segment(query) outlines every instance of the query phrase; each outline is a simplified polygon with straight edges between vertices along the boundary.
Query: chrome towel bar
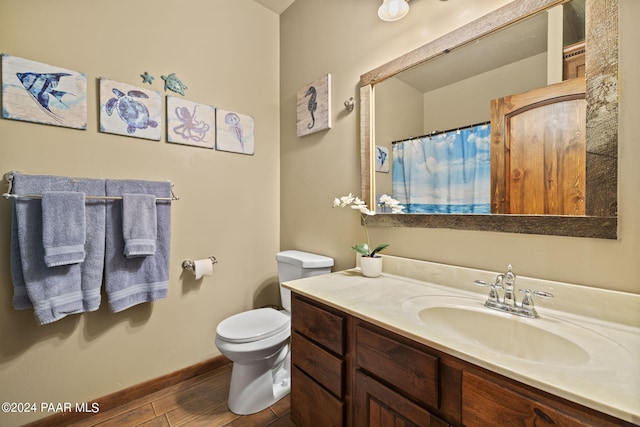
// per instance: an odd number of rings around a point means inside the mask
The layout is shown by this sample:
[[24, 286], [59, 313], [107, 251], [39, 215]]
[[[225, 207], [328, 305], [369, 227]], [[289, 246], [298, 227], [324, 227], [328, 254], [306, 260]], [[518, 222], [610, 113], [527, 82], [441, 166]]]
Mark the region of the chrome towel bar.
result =
[[[25, 194], [21, 195], [12, 193], [13, 185], [13, 176], [14, 172], [9, 172], [4, 175], [4, 180], [8, 182], [8, 191], [2, 194], [2, 198], [8, 199], [12, 198], [13, 199], [23, 198], [34, 199], [41, 199], [43, 195], [33, 194]], [[110, 200], [121, 200], [123, 197], [115, 196], [96, 196], [86, 195], [85, 198], [87, 199]], [[175, 201], [180, 199], [174, 194], [173, 189], [174, 183], [171, 186], [171, 197], [157, 197], [155, 201]]]

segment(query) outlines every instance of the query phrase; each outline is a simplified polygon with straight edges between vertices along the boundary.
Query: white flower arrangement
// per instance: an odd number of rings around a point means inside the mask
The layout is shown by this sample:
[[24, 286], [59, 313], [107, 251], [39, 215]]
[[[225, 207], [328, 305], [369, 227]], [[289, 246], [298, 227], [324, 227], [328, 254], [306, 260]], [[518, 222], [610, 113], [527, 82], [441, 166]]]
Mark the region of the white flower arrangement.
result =
[[[389, 246], [388, 244], [382, 244], [377, 246], [372, 250], [370, 250], [369, 238], [366, 220], [370, 216], [376, 215], [376, 211], [368, 208], [365, 202], [349, 193], [348, 195], [339, 198], [335, 198], [333, 202], [333, 208], [350, 206], [352, 209], [359, 210], [361, 214], [361, 219], [364, 226], [367, 240], [367, 243], [359, 243], [352, 247], [353, 250], [363, 256], [368, 257], [375, 257], [377, 253]], [[386, 207], [391, 208], [392, 213], [402, 213], [404, 208], [399, 202], [386, 194], [385, 194], [380, 197], [379, 207]]]

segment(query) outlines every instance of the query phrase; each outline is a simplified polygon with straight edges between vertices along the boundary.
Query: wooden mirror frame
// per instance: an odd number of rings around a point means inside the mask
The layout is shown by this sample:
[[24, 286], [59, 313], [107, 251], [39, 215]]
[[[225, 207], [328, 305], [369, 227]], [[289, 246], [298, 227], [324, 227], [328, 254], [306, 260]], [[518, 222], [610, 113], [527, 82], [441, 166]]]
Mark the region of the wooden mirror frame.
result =
[[[369, 218], [367, 224], [372, 226], [441, 228], [613, 239], [617, 239], [617, 165], [618, 121], [618, 0], [585, 0], [586, 63], [585, 67], [587, 110], [586, 144], [587, 158], [587, 202], [592, 204], [588, 211], [594, 216], [584, 216], [469, 214], [379, 214]], [[374, 125], [374, 85], [403, 71], [435, 58], [450, 51], [556, 5], [561, 4], [566, 0], [516, 0], [480, 18], [387, 63], [361, 76], [360, 89], [361, 187], [362, 196], [370, 207], [375, 200]]]

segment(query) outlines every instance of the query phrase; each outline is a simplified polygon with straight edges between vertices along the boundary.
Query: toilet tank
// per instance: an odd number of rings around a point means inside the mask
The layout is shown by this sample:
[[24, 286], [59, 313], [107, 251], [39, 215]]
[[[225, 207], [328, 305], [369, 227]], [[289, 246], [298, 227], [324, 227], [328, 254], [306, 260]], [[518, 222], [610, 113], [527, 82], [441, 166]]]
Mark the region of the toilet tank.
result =
[[[278, 267], [279, 283], [287, 282], [288, 281], [330, 273], [334, 263], [333, 259], [325, 256], [294, 250], [279, 252], [276, 257]], [[281, 286], [280, 285], [281, 301], [284, 308], [287, 312], [291, 312], [291, 291]]]

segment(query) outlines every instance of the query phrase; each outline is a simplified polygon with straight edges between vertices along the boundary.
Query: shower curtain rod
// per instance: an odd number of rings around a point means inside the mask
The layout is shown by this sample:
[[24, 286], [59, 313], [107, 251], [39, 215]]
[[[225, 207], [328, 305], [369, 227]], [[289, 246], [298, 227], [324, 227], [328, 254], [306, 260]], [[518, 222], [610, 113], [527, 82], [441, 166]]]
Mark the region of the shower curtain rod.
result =
[[416, 139], [419, 139], [427, 137], [432, 137], [437, 135], [444, 134], [450, 132], [462, 130], [484, 125], [490, 124], [490, 121], [486, 121], [484, 122], [478, 123], [461, 127], [454, 128], [442, 131], [433, 131], [429, 133], [415, 137], [411, 137], [399, 140], [394, 141], [390, 144], [394, 144], [409, 141]]

